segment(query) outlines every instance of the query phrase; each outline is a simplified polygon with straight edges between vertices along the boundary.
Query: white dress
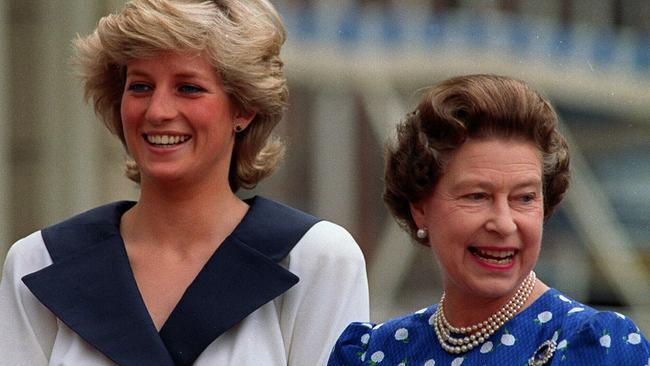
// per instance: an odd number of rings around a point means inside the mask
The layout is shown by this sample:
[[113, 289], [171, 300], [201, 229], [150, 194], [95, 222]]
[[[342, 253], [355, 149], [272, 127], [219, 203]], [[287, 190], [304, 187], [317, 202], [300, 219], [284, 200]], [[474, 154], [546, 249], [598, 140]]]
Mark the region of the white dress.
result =
[[120, 202], [98, 208], [19, 240], [8, 253], [0, 286], [0, 364], [13, 366], [68, 365], [198, 365], [289, 365], [293, 366], [325, 365], [335, 340], [349, 322], [368, 319], [368, 293], [364, 259], [353, 238], [340, 226], [313, 217], [261, 197], [249, 200], [250, 209], [240, 224], [221, 245], [189, 287], [160, 331], [156, 331], [135, 283], [119, 231], [119, 218], [134, 202]]

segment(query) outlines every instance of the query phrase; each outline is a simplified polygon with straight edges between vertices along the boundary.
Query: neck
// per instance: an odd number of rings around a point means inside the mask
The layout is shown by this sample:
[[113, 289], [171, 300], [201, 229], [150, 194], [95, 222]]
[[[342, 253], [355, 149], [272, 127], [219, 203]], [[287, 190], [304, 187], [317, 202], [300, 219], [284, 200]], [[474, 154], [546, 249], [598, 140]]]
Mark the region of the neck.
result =
[[[503, 296], [495, 298], [484, 298], [461, 295], [453, 291], [445, 292], [444, 308], [444, 312], [447, 319], [451, 324], [457, 327], [465, 327], [480, 323], [496, 313], [514, 297], [519, 285], [514, 291]], [[531, 304], [547, 290], [550, 289], [543, 283], [538, 278], [532, 291], [519, 310], [520, 313]]]
[[141, 245], [145, 244], [172, 250], [189, 251], [196, 246], [209, 245], [222, 242], [224, 238], [230, 234], [247, 212], [248, 206], [233, 193], [227, 183], [219, 185], [210, 183], [187, 186], [181, 184], [165, 185], [143, 180], [141, 186], [141, 194], [137, 204], [123, 215], [121, 225], [121, 231], [125, 241]]
[[[496, 311], [485, 317], [486, 309], [476, 309], [481, 315], [481, 321], [470, 320], [464, 318], [462, 323], [451, 324], [445, 315], [447, 312], [445, 298], [444, 294], [437, 310], [433, 317], [433, 327], [441, 347], [447, 352], [454, 354], [458, 354], [470, 351], [484, 342], [517, 314], [532, 303], [531, 295], [537, 286], [535, 274], [531, 272], [522, 282], [512, 296]], [[491, 301], [486, 303], [491, 307], [502, 301]], [[455, 313], [458, 318], [458, 304]], [[542, 290], [538, 289], [538, 293]]]

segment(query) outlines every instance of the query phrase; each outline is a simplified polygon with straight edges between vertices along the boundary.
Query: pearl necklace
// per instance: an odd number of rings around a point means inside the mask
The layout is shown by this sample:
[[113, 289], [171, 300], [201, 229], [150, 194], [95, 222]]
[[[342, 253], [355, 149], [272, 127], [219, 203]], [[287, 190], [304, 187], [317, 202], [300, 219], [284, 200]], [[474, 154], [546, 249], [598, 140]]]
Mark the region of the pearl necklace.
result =
[[[492, 315], [486, 320], [480, 323], [465, 327], [455, 328], [447, 320], [444, 314], [444, 302], [445, 296], [444, 291], [439, 304], [439, 306], [433, 317], [433, 326], [441, 347], [447, 352], [457, 354], [469, 351], [483, 343], [504, 324], [513, 318], [531, 294], [536, 282], [536, 277], [535, 273], [531, 271], [529, 275], [522, 283], [513, 297], [496, 313]], [[451, 333], [466, 335], [461, 338], [453, 337]]]

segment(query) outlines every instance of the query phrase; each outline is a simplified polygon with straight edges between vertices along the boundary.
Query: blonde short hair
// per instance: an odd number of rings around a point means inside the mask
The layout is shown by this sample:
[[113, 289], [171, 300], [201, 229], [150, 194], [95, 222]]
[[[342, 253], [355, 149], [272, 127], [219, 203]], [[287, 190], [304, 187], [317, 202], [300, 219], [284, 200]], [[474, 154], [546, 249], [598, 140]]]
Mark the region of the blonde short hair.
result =
[[[128, 60], [150, 57], [161, 51], [198, 52], [206, 55], [220, 77], [224, 88], [237, 108], [257, 113], [248, 128], [237, 134], [229, 174], [229, 182], [233, 192], [241, 187], [252, 188], [262, 179], [271, 174], [284, 152], [284, 146], [277, 138], [271, 137], [271, 131], [281, 119], [288, 96], [288, 91], [279, 52], [285, 40], [285, 30], [279, 15], [267, 0], [130, 0], [120, 13], [109, 15], [101, 19], [95, 32], [86, 37], [78, 37], [74, 42], [75, 55], [73, 60], [79, 67], [87, 100], [92, 100], [95, 111], [102, 121], [126, 146], [120, 112], [121, 100], [125, 79], [125, 66]], [[131, 179], [139, 183], [139, 170], [135, 162], [128, 161], [126, 174]]]

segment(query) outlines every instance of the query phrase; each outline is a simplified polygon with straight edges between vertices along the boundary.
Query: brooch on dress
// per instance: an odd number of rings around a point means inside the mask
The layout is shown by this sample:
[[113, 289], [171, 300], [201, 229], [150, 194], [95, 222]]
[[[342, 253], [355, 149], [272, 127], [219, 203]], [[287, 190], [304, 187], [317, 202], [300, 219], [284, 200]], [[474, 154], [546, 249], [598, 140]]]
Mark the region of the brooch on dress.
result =
[[528, 363], [529, 366], [541, 366], [545, 365], [549, 361], [550, 361], [557, 347], [556, 341], [552, 340], [547, 340], [540, 345], [534, 353], [533, 356], [529, 358]]

